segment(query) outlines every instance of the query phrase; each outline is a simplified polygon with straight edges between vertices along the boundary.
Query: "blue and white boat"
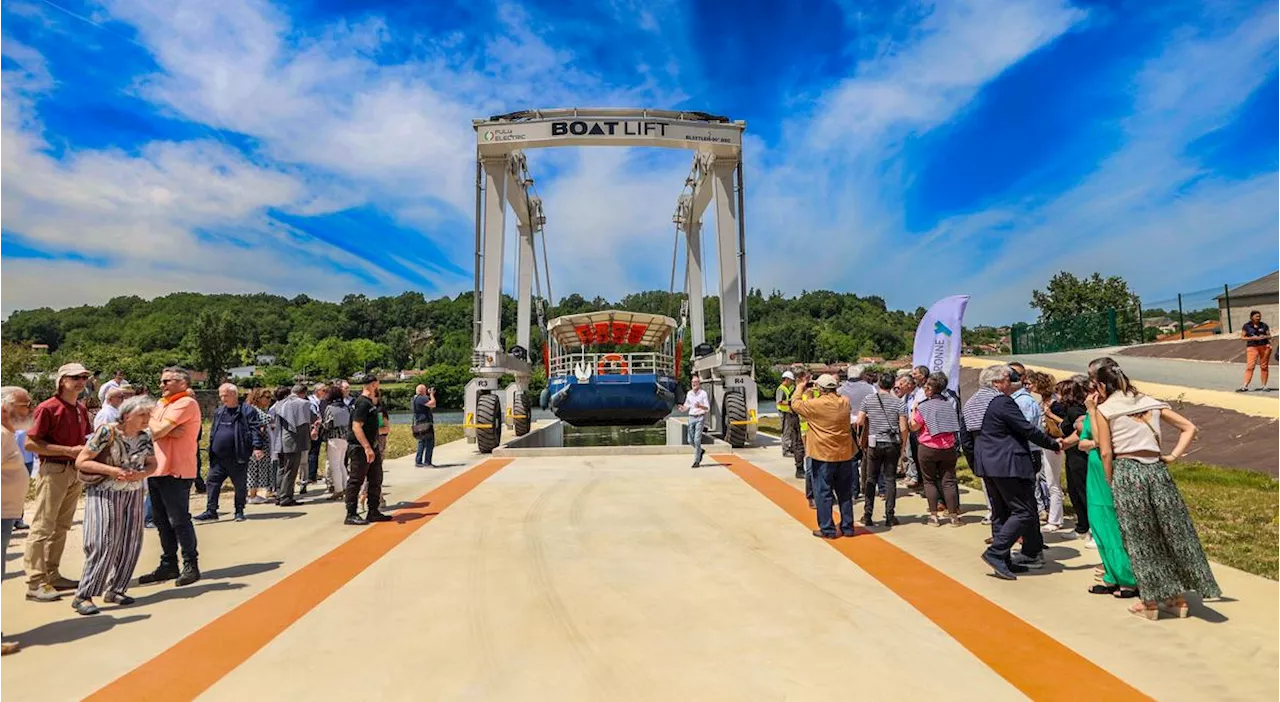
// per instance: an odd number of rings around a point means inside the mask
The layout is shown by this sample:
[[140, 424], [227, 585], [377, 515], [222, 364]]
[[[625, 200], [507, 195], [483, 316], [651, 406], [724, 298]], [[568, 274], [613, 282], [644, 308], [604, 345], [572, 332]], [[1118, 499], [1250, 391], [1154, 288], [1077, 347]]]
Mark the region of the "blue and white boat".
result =
[[680, 351], [679, 336], [676, 320], [662, 315], [608, 310], [558, 317], [548, 325], [548, 349], [545, 355], [548, 384], [543, 405], [568, 424], [579, 426], [621, 425], [626, 426], [652, 425], [667, 417], [675, 404]]

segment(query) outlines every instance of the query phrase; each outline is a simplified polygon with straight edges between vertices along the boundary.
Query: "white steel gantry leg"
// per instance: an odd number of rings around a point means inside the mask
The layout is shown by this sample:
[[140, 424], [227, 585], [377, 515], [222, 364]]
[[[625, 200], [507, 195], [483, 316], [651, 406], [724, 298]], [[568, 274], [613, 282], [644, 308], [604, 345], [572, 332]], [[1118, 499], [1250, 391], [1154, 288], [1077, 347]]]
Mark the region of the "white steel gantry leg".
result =
[[466, 386], [464, 397], [464, 432], [469, 442], [476, 442], [477, 428], [483, 431], [491, 428], [479, 425], [477, 418], [478, 397], [483, 393], [497, 393], [502, 372], [503, 358], [501, 331], [501, 304], [504, 243], [509, 155], [489, 157], [481, 159], [483, 178], [482, 200], [483, 224], [483, 239], [481, 243], [481, 262], [479, 314], [477, 338], [472, 364], [473, 378]]
[[700, 221], [690, 222], [683, 224], [687, 243], [687, 258], [685, 287], [689, 302], [689, 326], [691, 337], [691, 348], [695, 349], [705, 342], [705, 313], [703, 284], [701, 238], [702, 225]]
[[[533, 269], [535, 265], [532, 226], [529, 222], [517, 225], [519, 236], [517, 270], [517, 344], [528, 353], [530, 348]], [[505, 401], [504, 423], [509, 427], [516, 429], [516, 418], [514, 414], [518, 407], [517, 396], [526, 392], [529, 386], [529, 372], [515, 371], [514, 380], [504, 389]], [[521, 403], [524, 412], [528, 413], [527, 403]]]
[[741, 304], [743, 295], [739, 264], [738, 212], [734, 186], [735, 172], [739, 163], [718, 158], [713, 165], [713, 177], [720, 289], [720, 313], [722, 346], [731, 359], [744, 350], [741, 314]]
[[[506, 188], [507, 182], [508, 158], [485, 158], [482, 163], [484, 172], [484, 226], [482, 291], [480, 333], [476, 350], [482, 353], [497, 353], [502, 351], [501, 324], [501, 305], [505, 226], [507, 198]], [[493, 365], [492, 360], [485, 365]]]

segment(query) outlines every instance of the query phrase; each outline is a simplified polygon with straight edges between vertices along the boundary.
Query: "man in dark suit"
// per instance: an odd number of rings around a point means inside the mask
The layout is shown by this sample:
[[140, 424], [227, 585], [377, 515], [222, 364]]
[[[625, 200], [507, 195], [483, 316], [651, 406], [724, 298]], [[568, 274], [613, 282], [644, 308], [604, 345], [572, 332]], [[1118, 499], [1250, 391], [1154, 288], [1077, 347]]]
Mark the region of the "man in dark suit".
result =
[[[981, 556], [999, 578], [1015, 580], [1017, 572], [1044, 567], [1043, 540], [1039, 531], [1038, 508], [1035, 499], [1035, 479], [1039, 466], [1033, 463], [1029, 442], [1050, 450], [1061, 450], [1060, 444], [1027, 421], [1010, 395], [1019, 377], [1007, 364], [985, 368], [980, 377], [980, 389], [964, 406], [965, 427], [974, 437], [974, 473], [982, 478], [992, 505], [992, 543]], [[1021, 553], [1014, 556], [1010, 550], [1020, 537], [1024, 541]]]

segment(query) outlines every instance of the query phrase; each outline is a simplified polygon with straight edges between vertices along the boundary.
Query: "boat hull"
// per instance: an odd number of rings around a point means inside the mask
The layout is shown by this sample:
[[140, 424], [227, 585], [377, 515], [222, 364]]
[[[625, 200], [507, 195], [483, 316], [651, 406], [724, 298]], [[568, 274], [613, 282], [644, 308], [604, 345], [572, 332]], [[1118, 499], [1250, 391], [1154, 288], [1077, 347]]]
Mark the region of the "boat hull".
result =
[[665, 419], [672, 412], [677, 384], [673, 377], [649, 373], [629, 375], [593, 375], [584, 383], [571, 376], [557, 376], [550, 379], [548, 386], [552, 402], [552, 410], [560, 420], [575, 426], [640, 426], [651, 425]]

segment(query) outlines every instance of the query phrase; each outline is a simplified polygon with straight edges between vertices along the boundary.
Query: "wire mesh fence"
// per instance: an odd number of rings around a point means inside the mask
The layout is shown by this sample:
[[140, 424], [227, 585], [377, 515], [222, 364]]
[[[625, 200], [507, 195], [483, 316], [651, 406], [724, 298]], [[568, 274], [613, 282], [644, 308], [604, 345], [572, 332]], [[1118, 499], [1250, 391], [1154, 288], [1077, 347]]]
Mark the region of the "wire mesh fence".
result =
[[1102, 312], [1080, 315], [1063, 319], [1035, 324], [1015, 324], [1011, 329], [1011, 351], [1015, 355], [1045, 353], [1123, 345], [1136, 342], [1141, 333], [1136, 307], [1131, 310], [1110, 309]]
[[1233, 284], [1229, 283], [1159, 298], [1141, 298], [1128, 308], [1117, 308], [1033, 324], [1016, 324], [1011, 327], [1011, 349], [1014, 354], [1033, 354], [1208, 337], [1239, 332], [1252, 310], [1262, 311], [1264, 319], [1271, 327], [1279, 326], [1280, 301], [1277, 292], [1277, 274], [1273, 273], [1254, 280]]
[[1168, 298], [1152, 300], [1142, 299], [1143, 340], [1148, 342], [1195, 338], [1218, 335], [1236, 328], [1246, 320], [1230, 319], [1232, 311], [1228, 302], [1232, 285], [1223, 285], [1199, 290], [1180, 293]]

